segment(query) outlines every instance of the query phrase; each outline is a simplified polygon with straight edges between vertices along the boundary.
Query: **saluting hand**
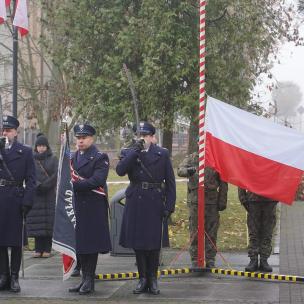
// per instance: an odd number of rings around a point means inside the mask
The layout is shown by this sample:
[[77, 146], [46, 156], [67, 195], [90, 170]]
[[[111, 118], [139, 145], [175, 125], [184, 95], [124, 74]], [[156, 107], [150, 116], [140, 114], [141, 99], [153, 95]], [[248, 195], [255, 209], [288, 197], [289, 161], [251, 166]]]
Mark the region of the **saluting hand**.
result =
[[144, 140], [142, 139], [137, 141], [133, 144], [132, 148], [137, 152], [142, 152], [140, 151], [144, 150]]

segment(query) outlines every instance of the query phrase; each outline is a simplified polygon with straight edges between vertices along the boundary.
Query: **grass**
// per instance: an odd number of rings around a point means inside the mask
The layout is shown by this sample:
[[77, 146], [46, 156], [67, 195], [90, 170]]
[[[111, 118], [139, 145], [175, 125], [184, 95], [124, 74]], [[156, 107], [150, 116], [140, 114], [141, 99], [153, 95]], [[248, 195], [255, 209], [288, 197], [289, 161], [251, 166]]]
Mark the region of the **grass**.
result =
[[[246, 212], [239, 202], [237, 195], [237, 188], [231, 185], [229, 185], [227, 210], [220, 212], [220, 225], [217, 244], [219, 251], [238, 250], [246, 250]], [[187, 182], [177, 182], [177, 196], [175, 212], [172, 217], [172, 222], [169, 228], [170, 240], [171, 247], [180, 249], [181, 248], [187, 249], [189, 241], [189, 214], [186, 200], [187, 194]], [[125, 184], [108, 184], [109, 198], [111, 199], [116, 192], [121, 189], [128, 186]], [[108, 181], [128, 181], [128, 177], [119, 177], [114, 170], [111, 169], [109, 173]], [[34, 246], [33, 239], [29, 239], [29, 249], [33, 250]]]

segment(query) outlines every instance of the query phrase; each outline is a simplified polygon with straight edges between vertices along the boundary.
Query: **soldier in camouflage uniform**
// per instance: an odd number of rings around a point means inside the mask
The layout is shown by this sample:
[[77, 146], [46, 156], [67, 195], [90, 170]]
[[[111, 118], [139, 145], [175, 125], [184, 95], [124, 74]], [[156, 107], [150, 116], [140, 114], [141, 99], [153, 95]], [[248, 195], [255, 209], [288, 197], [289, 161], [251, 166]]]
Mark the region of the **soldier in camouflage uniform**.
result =
[[[259, 270], [267, 272], [272, 272], [272, 267], [269, 265], [267, 260], [271, 254], [272, 250], [272, 236], [276, 221], [276, 209], [277, 201], [272, 200], [258, 195], [243, 189], [239, 188], [238, 192], [240, 201], [247, 211], [247, 223], [249, 235], [249, 240], [248, 255], [250, 258], [250, 262], [244, 270], [252, 272]], [[258, 255], [260, 255], [260, 267], [258, 263]]]
[[[208, 234], [214, 245], [216, 245], [217, 233], [219, 226], [219, 217], [220, 219], [219, 211], [225, 210], [227, 205], [227, 196], [228, 186], [226, 182], [221, 181], [219, 174], [210, 167], [205, 167], [205, 232]], [[197, 267], [197, 254], [198, 248], [197, 231], [198, 223], [197, 219], [198, 211], [198, 183], [199, 179], [198, 172], [198, 167], [199, 161], [197, 152], [196, 152], [186, 157], [183, 162], [179, 165], [177, 174], [181, 177], [189, 177], [188, 186], [187, 202], [189, 210], [189, 226], [191, 243], [189, 249], [193, 267]], [[206, 267], [214, 267], [216, 251], [207, 237], [205, 240], [205, 245]]]

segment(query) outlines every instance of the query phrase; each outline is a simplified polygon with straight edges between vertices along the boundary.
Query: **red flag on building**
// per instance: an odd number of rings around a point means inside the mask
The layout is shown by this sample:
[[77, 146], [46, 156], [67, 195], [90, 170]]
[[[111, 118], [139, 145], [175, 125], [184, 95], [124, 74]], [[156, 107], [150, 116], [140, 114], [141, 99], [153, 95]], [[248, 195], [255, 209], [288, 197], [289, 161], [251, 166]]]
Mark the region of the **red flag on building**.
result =
[[212, 167], [220, 173], [222, 179], [230, 183], [260, 195], [266, 197], [290, 204], [294, 201], [296, 192], [304, 170], [304, 160], [303, 156], [304, 146], [304, 134], [290, 128], [275, 123], [265, 118], [247, 112], [213, 98], [208, 98], [206, 116], [206, 164]]
[[5, 0], [0, 0], [0, 24], [2, 24], [6, 21], [7, 17], [6, 10], [6, 4]]
[[16, 8], [15, 13], [14, 19], [13, 21], [13, 25], [18, 27], [20, 32], [21, 36], [23, 36], [27, 34], [29, 30], [28, 14], [27, 5], [27, 0], [17, 0]]

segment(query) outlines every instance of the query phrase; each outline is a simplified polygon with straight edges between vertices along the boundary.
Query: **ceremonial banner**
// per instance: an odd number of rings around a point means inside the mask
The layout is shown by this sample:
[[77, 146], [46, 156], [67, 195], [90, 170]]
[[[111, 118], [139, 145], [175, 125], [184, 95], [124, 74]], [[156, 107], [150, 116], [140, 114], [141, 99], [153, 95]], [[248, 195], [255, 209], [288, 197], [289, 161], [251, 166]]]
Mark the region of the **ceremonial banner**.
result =
[[76, 253], [75, 230], [76, 222], [74, 200], [74, 195], [71, 181], [70, 162], [70, 149], [67, 134], [65, 134], [61, 147], [58, 172], [57, 192], [56, 201], [55, 219], [53, 237], [53, 249], [63, 254], [63, 278], [64, 280], [68, 279], [76, 266]]
[[304, 168], [304, 159], [303, 155], [304, 147], [304, 134], [290, 128], [275, 123], [266, 118], [255, 115], [210, 97], [209, 96], [207, 101], [206, 124], [206, 164], [213, 168], [220, 173], [222, 180], [230, 183], [265, 197], [280, 201], [291, 205], [295, 198], [295, 194], [301, 179]]

